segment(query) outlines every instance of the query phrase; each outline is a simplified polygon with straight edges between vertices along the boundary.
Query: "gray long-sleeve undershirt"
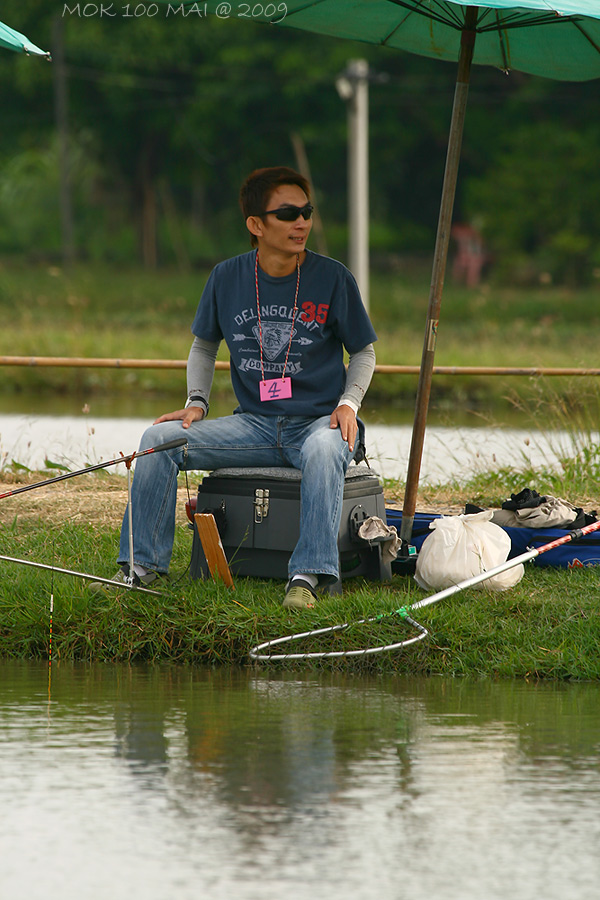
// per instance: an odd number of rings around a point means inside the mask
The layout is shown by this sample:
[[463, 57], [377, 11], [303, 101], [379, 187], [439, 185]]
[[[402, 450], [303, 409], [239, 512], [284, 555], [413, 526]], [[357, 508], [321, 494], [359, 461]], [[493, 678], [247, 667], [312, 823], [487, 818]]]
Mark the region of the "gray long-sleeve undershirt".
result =
[[[205, 400], [193, 400], [187, 405], [207, 408], [214, 375], [215, 364], [220, 342], [209, 342], [194, 336], [187, 363], [187, 381], [188, 395], [199, 395]], [[375, 351], [372, 343], [349, 356], [345, 388], [339, 400], [339, 405], [346, 404], [357, 413], [371, 380], [375, 364]]]

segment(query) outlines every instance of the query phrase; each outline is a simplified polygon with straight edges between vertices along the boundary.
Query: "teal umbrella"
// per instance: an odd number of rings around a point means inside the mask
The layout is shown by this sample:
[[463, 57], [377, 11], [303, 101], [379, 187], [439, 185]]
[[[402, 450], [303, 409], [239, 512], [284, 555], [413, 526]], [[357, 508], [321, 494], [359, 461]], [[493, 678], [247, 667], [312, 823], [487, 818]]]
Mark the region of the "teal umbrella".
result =
[[[474, 35], [473, 62], [493, 66], [508, 72], [512, 69], [560, 80], [584, 81], [600, 76], [600, 2], [596, 0], [526, 0], [516, 3], [511, 0], [489, 0], [484, 4], [474, 5], [462, 0], [287, 0], [270, 6], [276, 10], [270, 17], [277, 24], [408, 51], [433, 58], [455, 61], [459, 58], [462, 36], [467, 31]], [[226, 4], [212, 2], [208, 5], [218, 13]], [[231, 16], [235, 15], [236, 5], [231, 3]], [[264, 10], [270, 12], [269, 5], [265, 3]]]
[[489, 0], [483, 5], [474, 5], [466, 0], [275, 0], [250, 7], [246, 4], [224, 0], [208, 0], [207, 9], [223, 19], [251, 13], [253, 19], [346, 39], [356, 40], [408, 51], [429, 57], [459, 62], [434, 254], [431, 284], [403, 509], [401, 537], [409, 541], [412, 533], [429, 401], [438, 328], [471, 67], [473, 62], [497, 67], [506, 72], [514, 69], [531, 74], [561, 80], [583, 81], [600, 77], [600, 0]]
[[50, 54], [42, 50], [32, 43], [22, 34], [7, 26], [0, 22], [0, 47], [17, 52], [21, 52], [34, 55], [43, 56], [50, 60]]

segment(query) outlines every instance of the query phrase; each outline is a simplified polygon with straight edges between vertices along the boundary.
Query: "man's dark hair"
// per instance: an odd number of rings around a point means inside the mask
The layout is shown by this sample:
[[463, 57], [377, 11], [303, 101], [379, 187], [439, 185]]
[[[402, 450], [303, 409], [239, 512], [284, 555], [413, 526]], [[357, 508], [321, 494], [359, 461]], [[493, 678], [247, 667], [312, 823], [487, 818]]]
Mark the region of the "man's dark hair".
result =
[[[276, 167], [261, 168], [252, 172], [245, 181], [240, 190], [239, 201], [245, 220], [250, 216], [259, 216], [265, 212], [271, 193], [278, 187], [284, 185], [299, 185], [310, 201], [310, 186], [308, 180], [292, 168], [282, 166]], [[251, 234], [250, 238], [252, 247], [257, 246], [257, 238]]]

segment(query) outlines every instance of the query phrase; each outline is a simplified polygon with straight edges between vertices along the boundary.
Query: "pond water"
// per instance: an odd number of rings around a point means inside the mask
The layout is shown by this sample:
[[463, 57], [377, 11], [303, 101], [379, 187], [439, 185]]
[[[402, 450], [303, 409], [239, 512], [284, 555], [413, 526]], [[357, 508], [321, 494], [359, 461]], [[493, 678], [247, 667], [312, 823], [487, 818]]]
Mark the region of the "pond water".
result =
[[332, 673], [53, 664], [51, 677], [47, 663], [0, 662], [1, 897], [27, 898], [185, 900], [193, 898], [256, 900], [331, 898], [441, 900], [596, 900], [600, 875], [600, 686], [389, 677], [369, 678]]
[[[5, 465], [14, 461], [34, 469], [42, 469], [46, 459], [76, 469], [132, 453], [137, 449], [142, 432], [152, 422], [152, 418], [112, 417], [86, 414], [74, 415], [57, 415], [0, 413], [0, 464]], [[421, 483], [434, 483], [454, 478], [465, 479], [478, 471], [493, 470], [505, 465], [518, 469], [525, 465], [555, 465], [559, 456], [573, 454], [573, 434], [561, 431], [540, 432], [534, 427], [477, 427], [464, 425], [432, 425], [427, 429], [422, 460]], [[413, 424], [383, 424], [365, 414], [368, 455], [376, 471], [385, 478], [405, 479]], [[124, 466], [118, 466], [115, 471], [124, 471]]]

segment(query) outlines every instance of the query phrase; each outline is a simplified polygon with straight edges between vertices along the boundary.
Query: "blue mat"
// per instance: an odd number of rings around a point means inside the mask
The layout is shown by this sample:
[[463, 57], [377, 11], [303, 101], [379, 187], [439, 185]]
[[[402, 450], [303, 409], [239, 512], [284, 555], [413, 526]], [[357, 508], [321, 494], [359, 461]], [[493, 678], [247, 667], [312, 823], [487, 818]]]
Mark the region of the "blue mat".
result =
[[[600, 532], [594, 532], [549, 551], [545, 552], [533, 560], [534, 565], [544, 567], [577, 568], [600, 565]], [[569, 530], [551, 528], [547, 529], [539, 529], [512, 527], [504, 527], [511, 540], [511, 551], [508, 558], [513, 558], [524, 553], [529, 549], [538, 548], [570, 533]], [[419, 550], [430, 532], [429, 523], [441, 516], [433, 514], [416, 513], [414, 523], [411, 543]], [[387, 525], [396, 527], [399, 534], [402, 520], [402, 511], [397, 509], [386, 509]]]

